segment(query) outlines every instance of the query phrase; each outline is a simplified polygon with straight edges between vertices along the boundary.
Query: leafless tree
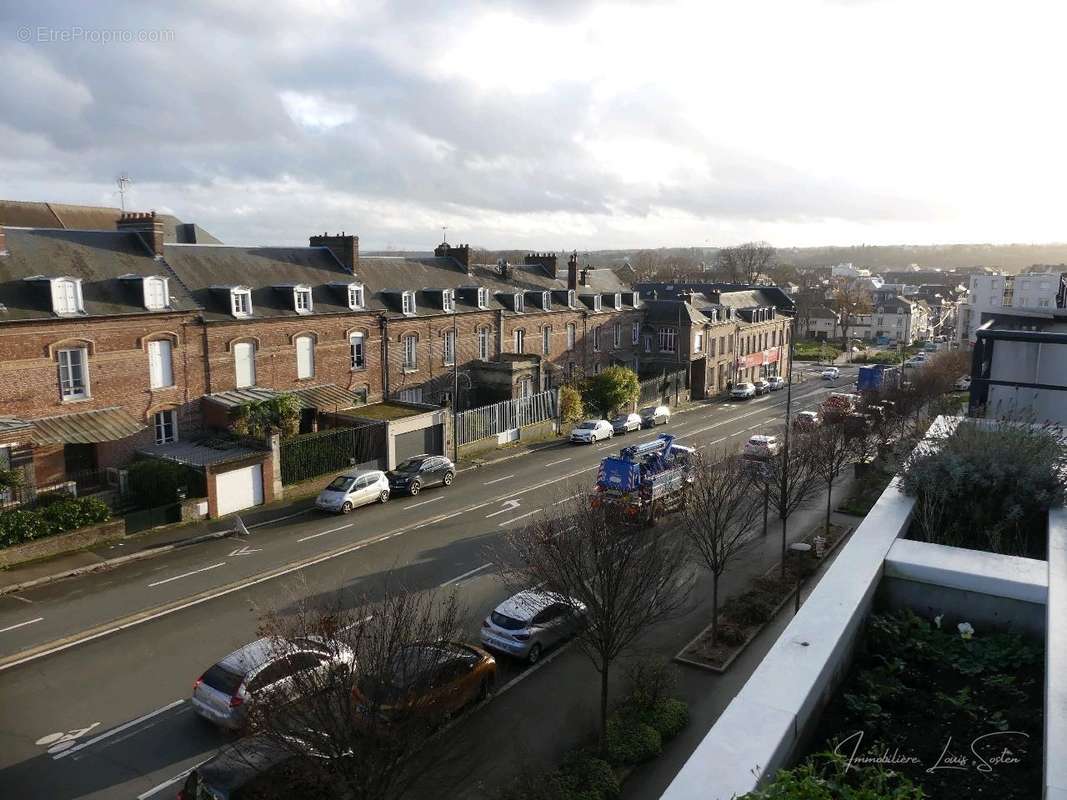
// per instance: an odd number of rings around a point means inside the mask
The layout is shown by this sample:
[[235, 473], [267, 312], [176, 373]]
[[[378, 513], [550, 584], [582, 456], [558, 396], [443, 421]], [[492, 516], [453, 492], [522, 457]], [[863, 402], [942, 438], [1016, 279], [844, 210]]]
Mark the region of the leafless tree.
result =
[[324, 601], [302, 592], [284, 607], [268, 611], [263, 617], [259, 631], [270, 654], [288, 664], [290, 677], [255, 694], [249, 710], [249, 728], [297, 767], [299, 788], [306, 787], [311, 798], [315, 786], [330, 786], [352, 800], [390, 800], [404, 796], [414, 779], [426, 769], [425, 757], [413, 764], [413, 756], [421, 751], [445, 717], [446, 709], [431, 702], [433, 677], [456, 653], [446, 644], [457, 639], [459, 608], [454, 594], [417, 593], [387, 587], [375, 603], [363, 597], [354, 603], [339, 592]]
[[762, 482], [757, 482], [757, 477], [737, 456], [729, 455], [723, 461], [714, 462], [699, 453], [693, 466], [694, 480], [683, 510], [683, 532], [690, 545], [712, 575], [712, 619], [711, 644], [716, 644], [718, 629], [718, 593], [720, 577], [747, 542], [758, 520], [761, 503], [758, 497]]
[[789, 431], [782, 435], [784, 446], [780, 451], [767, 460], [769, 502], [779, 518], [781, 526], [781, 563], [782, 577], [785, 577], [786, 557], [788, 542], [788, 521], [791, 515], [811, 499], [821, 486], [821, 478], [815, 468], [807, 436], [795, 431]]
[[872, 305], [870, 293], [856, 282], [842, 284], [834, 291], [834, 309], [839, 316], [843, 348], [848, 352], [848, 334], [850, 329], [854, 327], [859, 317], [872, 311]]
[[826, 490], [825, 536], [830, 536], [831, 499], [833, 484], [849, 464], [861, 457], [866, 449], [865, 444], [864, 417], [846, 415], [840, 418], [828, 418], [824, 415], [823, 424], [806, 435], [805, 445], [813, 470], [821, 480]]
[[609, 678], [613, 664], [646, 630], [677, 613], [686, 601], [689, 589], [686, 572], [688, 553], [683, 539], [663, 526], [636, 532], [607, 507], [590, 508], [587, 498], [578, 495], [535, 517], [533, 523], [508, 537], [512, 555], [496, 558], [505, 585], [517, 592], [538, 585], [570, 604], [574, 613], [585, 618], [577, 636], [578, 645], [601, 675], [600, 728], [602, 745], [607, 727]]
[[750, 242], [733, 247], [721, 249], [718, 253], [716, 263], [717, 269], [727, 281], [732, 283], [753, 284], [762, 276], [766, 276], [775, 262], [776, 250], [766, 242]]

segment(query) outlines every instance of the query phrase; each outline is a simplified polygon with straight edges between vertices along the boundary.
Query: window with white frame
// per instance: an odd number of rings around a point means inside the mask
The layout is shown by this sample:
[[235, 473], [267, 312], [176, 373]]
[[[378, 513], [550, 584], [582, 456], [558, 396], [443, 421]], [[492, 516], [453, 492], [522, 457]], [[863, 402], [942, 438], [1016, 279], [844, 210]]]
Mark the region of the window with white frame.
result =
[[545, 325], [542, 329], [542, 355], [549, 355], [551, 351], [551, 328]]
[[489, 360], [490, 329], [484, 327], [478, 330], [478, 356], [480, 360], [487, 361]]
[[402, 312], [406, 315], [414, 315], [416, 312], [416, 305], [414, 292], [408, 291], [402, 292]]
[[350, 346], [350, 358], [352, 370], [360, 370], [366, 368], [365, 338], [363, 332], [351, 334], [349, 338]]
[[694, 338], [694, 352], [699, 353], [703, 351], [703, 333], [697, 333]]
[[59, 381], [62, 400], [70, 400], [81, 399], [89, 397], [89, 387], [87, 361], [88, 348], [68, 348], [59, 350], [57, 354], [59, 369]]
[[617, 311], [622, 308], [622, 294], [617, 292], [614, 296], [614, 307]]
[[613, 346], [616, 350], [621, 347], [622, 335], [622, 323], [616, 322], [613, 327]]
[[639, 308], [641, 304], [640, 301], [640, 295], [635, 291], [632, 295], [632, 304], [634, 309]]
[[413, 334], [408, 334], [403, 337], [403, 368], [407, 370], [412, 370], [417, 369], [417, 337]]
[[150, 386], [154, 389], [174, 386], [172, 350], [172, 341], [165, 339], [149, 341], [147, 346], [150, 371]]
[[631, 342], [633, 346], [638, 346], [640, 339], [640, 323], [634, 322], [632, 325], [632, 333]]
[[349, 284], [348, 289], [348, 305], [351, 310], [357, 310], [364, 307], [364, 286], [361, 284]]
[[594, 302], [593, 307], [594, 312], [600, 312], [602, 309], [602, 299], [600, 295], [595, 295], [593, 299]]
[[294, 290], [294, 307], [297, 313], [304, 314], [312, 313], [313, 307], [312, 293], [310, 287], [296, 287]]
[[524, 348], [525, 344], [525, 331], [522, 329], [516, 329], [514, 332], [514, 353], [521, 354], [525, 352]]
[[70, 278], [61, 278], [51, 281], [53, 309], [56, 314], [76, 314], [83, 312], [83, 302], [81, 280]]
[[660, 328], [658, 332], [659, 338], [659, 350], [662, 352], [676, 352], [676, 341], [677, 333], [674, 328]]
[[242, 288], [231, 289], [230, 295], [231, 299], [231, 310], [234, 317], [247, 317], [252, 315], [252, 307], [251, 294], [250, 290]]
[[542, 294], [542, 305], [543, 309], [547, 311], [551, 310], [551, 296], [549, 291], [543, 291]]
[[297, 363], [297, 379], [309, 379], [314, 377], [315, 371], [315, 340], [313, 336], [309, 335], [301, 335], [294, 338], [294, 342], [296, 351]]
[[255, 386], [256, 382], [255, 355], [255, 345], [250, 342], [240, 342], [233, 345], [233, 349], [235, 368], [235, 378], [236, 388], [245, 388]]
[[178, 440], [177, 419], [176, 410], [171, 409], [158, 412], [154, 414], [154, 422], [155, 440], [156, 444], [163, 444], [176, 442]]
[[599, 352], [600, 348], [600, 326], [593, 327], [593, 352]]
[[453, 365], [455, 362], [455, 330], [445, 330], [443, 337], [443, 361], [444, 365]]
[[568, 323], [566, 327], [566, 344], [568, 350], [573, 350], [575, 346], [576, 336], [576, 327], [575, 323]]
[[478, 288], [477, 293], [477, 304], [480, 309], [484, 309], [488, 307], [489, 301], [489, 290], [485, 288]]
[[449, 313], [454, 312], [454, 298], [452, 290], [445, 289], [442, 293], [442, 307], [444, 312]]
[[576, 294], [575, 290], [568, 290], [567, 295], [567, 304], [569, 308], [574, 308], [576, 301]]
[[645, 352], [652, 352], [653, 346], [653, 338], [650, 334], [645, 336], [644, 348]]
[[167, 308], [169, 304], [168, 287], [167, 279], [160, 277], [150, 277], [144, 279], [143, 283], [144, 303], [147, 310], [155, 310]]
[[514, 311], [518, 313], [524, 312], [524, 297], [523, 293], [519, 292], [514, 294]]

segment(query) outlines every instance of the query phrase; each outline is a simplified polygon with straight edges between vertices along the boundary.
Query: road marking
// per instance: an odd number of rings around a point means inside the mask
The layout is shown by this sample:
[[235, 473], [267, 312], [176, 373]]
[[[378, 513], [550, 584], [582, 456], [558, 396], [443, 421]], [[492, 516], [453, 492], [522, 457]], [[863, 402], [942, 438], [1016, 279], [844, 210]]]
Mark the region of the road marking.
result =
[[349, 524], [330, 529], [304, 537], [297, 539], [298, 543], [306, 541], [339, 531], [353, 527], [355, 523], [349, 523]]
[[171, 703], [147, 714], [125, 723], [80, 744], [65, 750], [52, 756], [53, 760], [58, 760], [66, 757], [141, 723], [168, 711], [184, 703], [185, 699], [179, 699]]
[[543, 509], [536, 509], [527, 513], [500, 523], [498, 523], [498, 527], [503, 527], [512, 523], [530, 516], [540, 512]]
[[251, 548], [246, 545], [229, 552], [229, 557], [234, 557], [246, 555], [249, 555], [256, 552], [261, 552], [262, 548]]
[[408, 510], [431, 503], [439, 501], [445, 499], [443, 495], [437, 497], [422, 501], [402, 507], [402, 510]]
[[215, 756], [211, 756], [198, 762], [191, 767], [183, 771], [174, 777], [137, 796], [137, 800], [143, 800], [184, 779], [195, 769], [211, 760]]
[[11, 594], [10, 596], [15, 599], [28, 604], [32, 604], [32, 601], [17, 594]]
[[545, 468], [550, 467], [572, 460], [572, 457], [569, 457], [561, 459], [551, 462], [543, 466], [547, 467]]
[[553, 507], [556, 506], [571, 502], [576, 499], [576, 495], [572, 497], [567, 497], [555, 502], [551, 504]]
[[217, 568], [223, 566], [227, 562], [218, 562], [218, 563], [199, 569], [195, 570], [155, 582], [148, 584], [149, 589], [150, 588], [168, 583], [172, 581]]
[[723, 437], [709, 443], [710, 445], [714, 445], [719, 444], [726, 440], [726, 439], [730, 437]]
[[512, 474], [508, 475], [486, 482], [482, 485], [490, 485], [510, 479], [516, 477]]
[[513, 499], [504, 501], [503, 505], [504, 507], [497, 511], [486, 515], [486, 518], [490, 518], [518, 508], [521, 504], [519, 500]]
[[490, 562], [473, 569], [442, 584], [442, 587], [458, 583], [467, 578], [487, 568], [492, 566], [492, 563]]
[[6, 632], [42, 621], [45, 618], [41, 617], [13, 625], [0, 629], [0, 633]]

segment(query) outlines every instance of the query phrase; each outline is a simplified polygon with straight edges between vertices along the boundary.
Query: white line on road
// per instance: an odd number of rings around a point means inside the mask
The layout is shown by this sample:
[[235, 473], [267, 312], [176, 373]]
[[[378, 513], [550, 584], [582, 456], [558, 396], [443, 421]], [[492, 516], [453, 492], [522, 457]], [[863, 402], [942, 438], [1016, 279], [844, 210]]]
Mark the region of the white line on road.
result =
[[45, 618], [41, 617], [13, 625], [0, 629], [0, 633], [6, 632], [42, 621]]
[[353, 527], [355, 523], [349, 523], [349, 524], [330, 529], [301, 538], [296, 540], [298, 543], [310, 540], [325, 535], [349, 528]]
[[576, 499], [574, 496], [570, 496], [564, 498], [561, 500], [555, 501], [550, 505], [555, 506], [561, 505], [565, 503], [571, 502]]
[[492, 563], [486, 563], [463, 574], [443, 583], [442, 587], [457, 583], [487, 568], [492, 566]]
[[176, 580], [220, 567], [227, 563], [224, 561], [199, 569], [195, 570], [155, 582], [148, 584], [148, 588], [152, 588]]
[[490, 485], [510, 479], [516, 477], [512, 474], [508, 475], [486, 482], [482, 485]]
[[[486, 515], [486, 518], [490, 518], [518, 508], [521, 503], [519, 500], [509, 499], [502, 503], [505, 507], [499, 510]], [[456, 513], [462, 513], [461, 511]]]
[[572, 457], [568, 457], [561, 459], [557, 460], [544, 465], [546, 468], [550, 467], [572, 460]]
[[402, 510], [408, 510], [431, 503], [439, 501], [445, 499], [445, 495], [440, 495], [440, 496], [412, 504], [402, 507]]
[[498, 527], [503, 527], [517, 521], [537, 513], [543, 509], [536, 509], [527, 513], [500, 523], [498, 523]]
[[137, 796], [137, 800], [143, 800], [184, 779], [195, 769], [211, 760], [212, 756], [198, 762], [191, 767], [183, 771], [174, 777]]
[[141, 723], [168, 711], [184, 703], [184, 699], [179, 699], [171, 703], [147, 714], [123, 724], [84, 742], [52, 756], [53, 760], [58, 760], [66, 757]]
[[16, 594], [9, 594], [12, 598], [31, 605], [33, 601]]

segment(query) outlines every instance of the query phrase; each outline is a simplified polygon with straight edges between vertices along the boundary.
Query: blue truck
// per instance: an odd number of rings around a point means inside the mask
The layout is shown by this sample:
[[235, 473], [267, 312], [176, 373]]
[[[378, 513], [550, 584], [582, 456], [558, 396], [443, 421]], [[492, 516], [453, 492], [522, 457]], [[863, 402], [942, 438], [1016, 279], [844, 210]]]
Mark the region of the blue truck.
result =
[[898, 367], [884, 364], [860, 366], [857, 384], [857, 392], [873, 392], [877, 393], [894, 388], [899, 384], [900, 371]]
[[607, 506], [619, 512], [624, 520], [633, 524], [653, 525], [658, 517], [681, 508], [693, 477], [692, 472], [695, 449], [675, 443], [673, 435], [662, 434], [654, 440], [622, 448], [618, 456], [609, 456], [601, 461], [591, 503], [595, 507]]

